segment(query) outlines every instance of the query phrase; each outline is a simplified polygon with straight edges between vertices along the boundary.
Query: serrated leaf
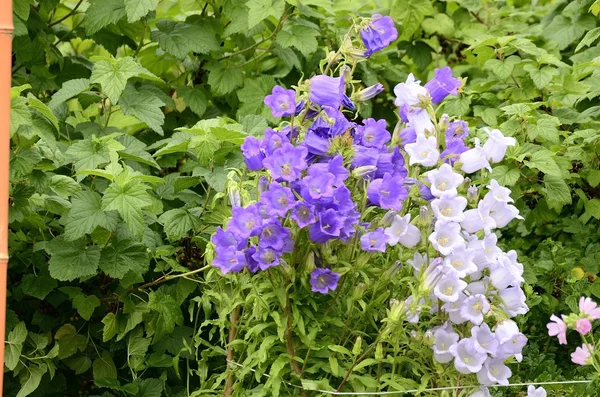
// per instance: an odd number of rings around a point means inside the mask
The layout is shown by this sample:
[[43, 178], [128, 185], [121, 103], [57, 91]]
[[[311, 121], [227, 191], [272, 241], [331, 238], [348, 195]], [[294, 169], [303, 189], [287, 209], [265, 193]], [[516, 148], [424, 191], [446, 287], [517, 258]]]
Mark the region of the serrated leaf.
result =
[[538, 89], [542, 89], [546, 87], [546, 85], [552, 81], [553, 76], [558, 75], [558, 70], [549, 66], [545, 66], [540, 69], [534, 69], [529, 72], [531, 78]]
[[11, 99], [10, 116], [10, 130], [11, 136], [18, 130], [21, 125], [28, 125], [32, 124], [32, 118], [31, 113], [27, 106], [27, 102], [26, 98], [21, 97], [17, 96], [17, 97]]
[[268, 124], [264, 117], [257, 115], [248, 115], [244, 117], [240, 121], [243, 126], [243, 130], [247, 135], [258, 136], [263, 135], [265, 130], [268, 126]]
[[47, 370], [37, 365], [30, 365], [21, 371], [20, 378], [21, 388], [15, 397], [23, 397], [27, 396], [35, 391], [39, 387], [42, 377]]
[[111, 312], [106, 315], [102, 320], [103, 325], [104, 323], [103, 332], [103, 342], [106, 342], [113, 338], [119, 331], [118, 323], [115, 314]]
[[591, 199], [585, 203], [585, 208], [587, 213], [591, 216], [598, 220], [600, 220], [600, 199]]
[[50, 275], [54, 278], [61, 281], [71, 281], [79, 278], [88, 277], [96, 274], [99, 263], [101, 251], [101, 247], [95, 246], [89, 246], [84, 239], [73, 241], [67, 241], [64, 237], [60, 236], [48, 242], [45, 248], [50, 254], [49, 267]]
[[90, 191], [83, 191], [73, 195], [71, 209], [64, 219], [65, 229], [64, 238], [68, 241], [72, 241], [91, 233], [99, 226], [109, 231], [115, 231], [119, 219], [116, 212], [106, 212], [102, 210], [102, 198], [98, 193]]
[[168, 20], [161, 20], [156, 23], [157, 30], [152, 31], [152, 40], [158, 42], [160, 48], [180, 59], [184, 59], [191, 51], [203, 54], [219, 50], [219, 45], [212, 31], [195, 25]]
[[81, 190], [81, 185], [74, 180], [70, 177], [63, 175], [53, 175], [50, 179], [48, 187], [51, 189], [59, 196], [66, 199], [73, 195], [75, 193]]
[[101, 379], [117, 379], [117, 370], [112, 358], [108, 352], [104, 351], [102, 354], [102, 356], [94, 360], [93, 365], [93, 376], [95, 381]]
[[575, 52], [581, 51], [580, 50], [584, 47], [591, 46], [599, 37], [600, 39], [600, 27], [597, 27], [587, 32], [583, 39], [580, 41], [575, 50]]
[[544, 150], [533, 153], [529, 161], [522, 162], [529, 167], [534, 168], [548, 175], [560, 178], [562, 174], [561, 173], [559, 168], [552, 156], [548, 151]]
[[58, 120], [47, 105], [29, 94], [28, 101], [29, 107], [36, 110], [40, 114], [48, 121], [53, 125], [58, 132], [59, 126]]
[[245, 4], [248, 8], [248, 19], [247, 17], [248, 25], [248, 30], [253, 28], [265, 19], [271, 16], [277, 19], [280, 19], [282, 15], [285, 3], [281, 0], [275, 0], [274, 2], [271, 0], [250, 0]]
[[191, 214], [186, 210], [182, 209], [172, 209], [162, 214], [159, 218], [159, 222], [164, 226], [164, 230], [170, 241], [176, 241], [185, 236], [190, 230], [197, 231], [202, 226], [202, 222], [196, 217]]
[[9, 333], [7, 339], [5, 348], [4, 359], [5, 366], [11, 371], [15, 369], [19, 362], [20, 357], [23, 345], [27, 337], [27, 331], [26, 326], [24, 322], [19, 322]]
[[176, 325], [183, 325], [183, 315], [179, 305], [177, 303], [173, 297], [157, 292], [151, 292], [149, 296], [148, 307], [157, 313], [155, 313], [151, 323], [155, 332], [154, 337], [154, 341], [158, 340], [174, 331]]
[[450, 37], [453, 35], [455, 27], [454, 22], [447, 14], [439, 13], [435, 14], [433, 18], [427, 18], [423, 20], [422, 25], [423, 29], [427, 34], [431, 35], [435, 33], [448, 37]]
[[111, 277], [120, 279], [124, 277], [127, 272], [132, 271], [141, 274], [148, 272], [149, 262], [148, 253], [145, 245], [129, 240], [128, 239], [114, 241], [102, 250], [100, 269]]
[[595, 28], [596, 23], [594, 17], [587, 15], [583, 15], [579, 17], [574, 21], [562, 15], [557, 15], [546, 27], [544, 30], [544, 34], [546, 38], [557, 42], [560, 50], [563, 50], [575, 41], [581, 38], [587, 30]]
[[401, 23], [400, 38], [403, 39], [410, 39], [419, 28], [425, 17], [433, 14], [433, 9], [431, 1], [427, 0], [396, 0], [392, 6], [390, 15], [395, 22]]
[[517, 56], [511, 56], [503, 60], [493, 59], [488, 60], [484, 65], [484, 69], [491, 70], [495, 74], [501, 79], [504, 80], [511, 76], [515, 66], [521, 62], [521, 59]]
[[230, 93], [242, 85], [244, 78], [242, 71], [237, 68], [226, 68], [222, 63], [212, 63], [205, 68], [209, 70], [208, 83], [211, 87], [211, 91], [216, 95], [222, 96]]
[[139, 20], [145, 16], [151, 11], [155, 10], [158, 4], [158, 0], [124, 0], [126, 14], [129, 23], [135, 22]]
[[20, 285], [24, 293], [28, 295], [32, 296], [38, 299], [42, 300], [54, 289], [58, 286], [57, 281], [51, 277], [47, 275], [41, 275], [27, 274], [21, 279]]
[[68, 100], [88, 89], [90, 84], [90, 80], [83, 78], [81, 79], [75, 79], [64, 82], [61, 88], [52, 95], [52, 98], [48, 105], [50, 109], [55, 109], [63, 103]]
[[147, 151], [147, 146], [142, 142], [136, 138], [130, 135], [122, 135], [117, 138], [117, 141], [122, 144], [126, 149], [119, 151], [120, 157], [124, 159], [132, 160], [139, 163], [148, 165], [153, 167], [157, 169], [161, 168], [151, 155]]
[[504, 165], [494, 167], [491, 176], [494, 179], [500, 184], [504, 186], [512, 186], [519, 180], [520, 176], [519, 169], [515, 168], [510, 169]]
[[182, 86], [177, 89], [177, 93], [178, 97], [182, 98], [186, 106], [190, 108], [198, 117], [202, 117], [206, 111], [208, 103], [208, 99], [205, 90], [200, 87]]
[[88, 321], [91, 317], [95, 309], [100, 306], [100, 301], [98, 297], [94, 295], [86, 296], [82, 294], [76, 296], [72, 302], [73, 308], [76, 309], [79, 314], [84, 320]]
[[20, 18], [25, 21], [27, 21], [29, 17], [30, 11], [30, 6], [34, 4], [34, 0], [12, 0], [12, 2], [13, 12]]
[[64, 360], [65, 364], [71, 369], [74, 370], [76, 375], [79, 375], [83, 373], [88, 371], [92, 366], [92, 362], [90, 358], [86, 356], [77, 356], [75, 357], [71, 357]]
[[144, 220], [142, 214], [142, 208], [152, 204], [151, 198], [147, 191], [147, 186], [135, 180], [132, 180], [123, 185], [119, 185], [113, 182], [106, 190], [102, 202], [102, 210], [117, 210], [129, 228], [133, 235], [141, 239], [143, 235], [145, 227]]
[[203, 167], [196, 167], [193, 171], [193, 176], [200, 176], [204, 177], [209, 186], [218, 192], [224, 192], [228, 173], [223, 167], [219, 166], [215, 166], [212, 171], [210, 169]]
[[134, 58], [130, 57], [117, 58], [119, 59], [102, 60], [95, 63], [92, 69], [92, 74], [90, 79], [91, 83], [99, 83], [103, 91], [108, 97], [113, 104], [116, 104], [125, 88], [129, 78], [148, 72], [138, 64]]
[[293, 22], [288, 22], [284, 27], [277, 35], [276, 42], [284, 48], [293, 47], [297, 49], [306, 57], [315, 52], [319, 46], [316, 38], [319, 34], [318, 31], [310, 27], [298, 24]]
[[151, 92], [147, 91], [138, 91], [130, 85], [124, 91], [119, 100], [119, 104], [124, 114], [128, 115], [132, 115], [148, 125], [153, 130], [162, 136], [164, 133], [162, 127], [165, 117], [161, 109], [165, 104], [160, 98]]
[[139, 391], [137, 397], [160, 397], [163, 395], [164, 383], [159, 379], [147, 378], [140, 382]]
[[125, 5], [123, 0], [94, 0], [91, 6], [86, 10], [85, 29], [88, 36], [93, 34], [99, 31], [103, 28], [109, 25], [117, 22], [126, 15]]
[[555, 209], [558, 213], [564, 205], [571, 204], [571, 191], [569, 187], [561, 177], [548, 174], [544, 175], [544, 189], [548, 205], [550, 209]]

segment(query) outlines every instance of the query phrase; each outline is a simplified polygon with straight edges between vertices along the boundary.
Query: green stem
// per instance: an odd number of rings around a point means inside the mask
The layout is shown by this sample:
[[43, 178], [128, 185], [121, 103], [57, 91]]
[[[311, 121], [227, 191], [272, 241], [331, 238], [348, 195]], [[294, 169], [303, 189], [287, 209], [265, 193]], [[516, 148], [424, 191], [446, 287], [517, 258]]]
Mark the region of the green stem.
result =
[[199, 273], [211, 267], [211, 265], [207, 265], [203, 267], [189, 272], [179, 274], [171, 275], [167, 275], [163, 276], [156, 280], [145, 284], [144, 284], [136, 289], [141, 290], [142, 290], [161, 283], [178, 278], [182, 277], [186, 277], [194, 274]]
[[79, 7], [82, 4], [83, 0], [79, 0], [79, 1], [70, 12], [61, 18], [54, 22], [48, 24], [48, 27], [51, 27], [63, 21], [73, 15]]

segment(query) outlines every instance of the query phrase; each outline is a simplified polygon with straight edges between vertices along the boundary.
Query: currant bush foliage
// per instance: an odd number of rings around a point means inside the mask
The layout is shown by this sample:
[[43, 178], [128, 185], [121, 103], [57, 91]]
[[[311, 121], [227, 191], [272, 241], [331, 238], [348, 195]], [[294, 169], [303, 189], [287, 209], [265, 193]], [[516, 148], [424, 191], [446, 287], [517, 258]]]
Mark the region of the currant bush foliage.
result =
[[[523, 319], [530, 350], [515, 377], [544, 380], [577, 376], [564, 353], [548, 342], [544, 326], [551, 312], [574, 310], [579, 296], [588, 293], [600, 298], [598, 274], [600, 210], [599, 57], [598, 3], [593, 1], [545, 1], [399, 0], [378, 2], [266, 0], [162, 0], [15, 0], [11, 104], [10, 279], [7, 328], [5, 396], [31, 395], [174, 396], [218, 394], [225, 381], [225, 354], [231, 313], [242, 304], [266, 320], [261, 327], [245, 331], [247, 340], [234, 340], [249, 352], [247, 366], [270, 372], [271, 379], [254, 393], [278, 393], [286, 376], [283, 361], [265, 363], [266, 354], [286, 327], [281, 318], [271, 317], [259, 301], [240, 302], [241, 291], [232, 291], [207, 265], [203, 253], [210, 234], [231, 215], [224, 192], [235, 177], [227, 168], [243, 166], [239, 146], [246, 135], [259, 135], [275, 121], [262, 101], [276, 83], [290, 87], [316, 70], [350, 24], [349, 13], [392, 15], [399, 30], [399, 41], [357, 68], [356, 73], [366, 84], [382, 83], [387, 90], [374, 110], [368, 105], [359, 108], [360, 116], [395, 119], [390, 88], [411, 72], [426, 81], [435, 67], [449, 65], [467, 81], [462, 95], [446, 101], [441, 111], [461, 116], [472, 124], [496, 127], [519, 141], [493, 173], [500, 182], [510, 186], [525, 221], [505, 233], [505, 240], [520, 249], [532, 311]], [[332, 348], [337, 354], [328, 360], [331, 374], [343, 371], [335, 357], [353, 356], [351, 343]], [[259, 287], [264, 294], [286, 295], [270, 284]], [[309, 324], [296, 323], [308, 335], [317, 329]], [[247, 280], [239, 289], [257, 288]], [[580, 388], [573, 388], [574, 395], [586, 395]], [[382, 297], [370, 304], [386, 305]]]

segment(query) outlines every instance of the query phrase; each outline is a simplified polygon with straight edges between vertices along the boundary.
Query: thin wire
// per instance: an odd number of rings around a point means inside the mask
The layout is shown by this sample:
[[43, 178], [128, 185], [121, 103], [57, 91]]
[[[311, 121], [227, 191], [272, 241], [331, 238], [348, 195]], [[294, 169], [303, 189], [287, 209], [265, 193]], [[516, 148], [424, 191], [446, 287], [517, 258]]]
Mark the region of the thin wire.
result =
[[[325, 394], [340, 396], [342, 395], [355, 396], [369, 395], [372, 396], [393, 395], [422, 392], [431, 391], [456, 390], [456, 387], [438, 387], [436, 388], [430, 388], [421, 390], [413, 389], [402, 391], [365, 392], [342, 392], [323, 390], [318, 389], [313, 391]], [[460, 388], [476, 388], [485, 387], [489, 388], [500, 387], [518, 387], [534, 385], [534, 386], [547, 385], [572, 384], [587, 384], [593, 382], [590, 380], [574, 380], [570, 381], [560, 381], [538, 382], [516, 383], [505, 385], [492, 385], [488, 386], [476, 385], [461, 385]], [[229, 363], [245, 369], [247, 367], [234, 361], [226, 360]], [[303, 387], [287, 382], [283, 382], [288, 385], [299, 389], [303, 389]], [[253, 368], [248, 368], [251, 372], [257, 372]], [[271, 377], [267, 374], [261, 374], [265, 377]]]

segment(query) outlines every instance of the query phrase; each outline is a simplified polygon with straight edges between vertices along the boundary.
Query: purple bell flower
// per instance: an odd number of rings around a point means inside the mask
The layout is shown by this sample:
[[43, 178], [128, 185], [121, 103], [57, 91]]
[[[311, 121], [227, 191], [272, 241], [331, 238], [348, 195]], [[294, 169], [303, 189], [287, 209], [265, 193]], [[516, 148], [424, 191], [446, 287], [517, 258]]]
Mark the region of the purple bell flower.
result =
[[371, 55], [375, 52], [379, 51], [387, 47], [392, 42], [398, 38], [398, 33], [394, 23], [391, 17], [378, 14], [373, 14], [370, 24], [361, 29], [360, 35], [364, 44], [367, 49], [364, 54], [367, 57]]
[[282, 226], [280, 221], [275, 219], [263, 226], [262, 230], [260, 234], [260, 247], [268, 247], [272, 248], [277, 251], [282, 251], [284, 248], [291, 235], [290, 231], [286, 228]]
[[314, 212], [314, 206], [304, 202], [299, 201], [296, 204], [292, 212], [291, 217], [294, 221], [296, 221], [299, 227], [303, 228], [311, 224], [315, 223], [316, 220]]
[[366, 251], [371, 252], [377, 251], [380, 252], [385, 252], [386, 248], [386, 244], [390, 238], [386, 234], [384, 228], [379, 228], [374, 231], [366, 233], [360, 238], [361, 248]]
[[332, 77], [325, 75], [318, 75], [312, 77], [309, 81], [309, 99], [314, 103], [323, 107], [327, 105], [336, 109], [340, 107], [344, 101], [345, 93], [344, 79], [343, 76], [337, 77]]
[[384, 209], [391, 209], [399, 211], [402, 207], [402, 203], [408, 196], [408, 190], [402, 185], [403, 181], [403, 178], [399, 176], [393, 176], [389, 174], [385, 174], [383, 178], [373, 180], [369, 185], [367, 189], [367, 194], [370, 202]]
[[384, 91], [384, 87], [380, 82], [375, 84], [355, 93], [353, 96], [358, 102], [364, 102], [369, 100], [373, 98], [380, 93]]
[[357, 132], [356, 137], [360, 144], [366, 147], [375, 147], [380, 149], [384, 148], [385, 144], [391, 140], [391, 135], [386, 128], [386, 121], [382, 119], [380, 121], [370, 118], [363, 121], [363, 126], [357, 127]]
[[258, 263], [253, 257], [253, 256], [256, 252], [256, 247], [253, 245], [249, 247], [244, 251], [248, 269], [253, 273], [256, 273], [260, 268]]
[[232, 249], [221, 252], [214, 258], [213, 262], [213, 266], [217, 267], [224, 275], [230, 272], [238, 272], [242, 270], [246, 265], [246, 258], [244, 252]]
[[307, 152], [306, 148], [299, 146], [295, 147], [289, 143], [284, 143], [282, 147], [278, 149], [270, 156], [263, 160], [263, 164], [270, 172], [272, 177], [277, 180], [289, 181], [290, 182], [298, 179], [301, 175], [301, 173], [307, 166], [305, 159]]
[[318, 243], [324, 243], [330, 239], [339, 238], [341, 229], [343, 226], [343, 218], [339, 216], [338, 212], [333, 209], [328, 209], [318, 214], [318, 222], [311, 225], [309, 232], [310, 239]]
[[441, 102], [449, 95], [458, 95], [458, 89], [462, 84], [460, 80], [452, 76], [452, 70], [447, 66], [441, 69], [435, 69], [435, 77], [427, 83], [426, 82], [425, 87], [429, 92], [433, 103], [437, 104]]
[[451, 141], [463, 140], [468, 137], [469, 130], [468, 126], [466, 122], [461, 120], [457, 120], [448, 124], [448, 127], [445, 133], [446, 141], [447, 143]]
[[262, 142], [262, 146], [261, 146], [263, 150], [266, 154], [268, 156], [272, 155], [276, 150], [280, 148], [286, 143], [290, 142], [288, 137], [284, 133], [276, 131], [268, 127], [265, 131], [265, 136]]
[[324, 172], [306, 176], [303, 180], [308, 191], [308, 193], [312, 199], [319, 199], [322, 197], [332, 197], [334, 192], [334, 188], [335, 176], [328, 172]]
[[[387, 173], [391, 174], [396, 177], [397, 176], [404, 178], [406, 177], [408, 173], [405, 167], [405, 163], [403, 155], [401, 154], [398, 146], [396, 146], [392, 152], [387, 152], [387, 149], [383, 149], [383, 151], [379, 157], [376, 165], [377, 169], [375, 174], [375, 178], [381, 178]], [[405, 180], [405, 185], [407, 182]]]
[[265, 156], [261, 149], [262, 142], [253, 136], [249, 136], [245, 138], [244, 142], [241, 146], [242, 153], [244, 157], [245, 163], [249, 170], [254, 171], [263, 169], [263, 161]]
[[311, 278], [310, 282], [312, 291], [317, 293], [326, 294], [330, 291], [336, 290], [340, 276], [340, 274], [333, 272], [329, 269], [323, 268], [316, 268], [311, 274]]
[[257, 206], [249, 206], [245, 208], [239, 207], [232, 208], [232, 217], [229, 222], [227, 227], [227, 231], [233, 233], [236, 237], [246, 239], [251, 236], [257, 235], [261, 231], [263, 221], [260, 215], [259, 215]]
[[465, 152], [469, 149], [462, 140], [458, 140], [450, 141], [446, 140], [447, 144], [446, 149], [439, 155], [444, 161], [445, 163], [453, 165], [458, 160], [460, 155]]
[[284, 117], [293, 115], [296, 111], [296, 104], [295, 100], [296, 92], [293, 90], [287, 90], [280, 86], [276, 86], [272, 88], [272, 93], [264, 98], [264, 103], [271, 109], [273, 117]]
[[308, 175], [317, 175], [321, 173], [329, 173], [334, 175], [334, 186], [339, 187], [344, 186], [344, 181], [348, 178], [349, 174], [348, 170], [344, 167], [343, 162], [343, 157], [339, 154], [334, 157], [328, 161], [323, 163], [316, 163], [311, 165], [308, 169]]
[[275, 182], [270, 185], [269, 191], [262, 193], [261, 200], [265, 205], [265, 210], [268, 215], [276, 215], [281, 217], [285, 217], [290, 209], [294, 207], [295, 203], [295, 196], [290, 188], [281, 186], [281, 185]]
[[279, 256], [277, 251], [270, 247], [259, 247], [258, 251], [257, 251], [252, 255], [253, 259], [257, 262], [260, 269], [262, 270], [266, 270], [271, 267], [279, 265]]

